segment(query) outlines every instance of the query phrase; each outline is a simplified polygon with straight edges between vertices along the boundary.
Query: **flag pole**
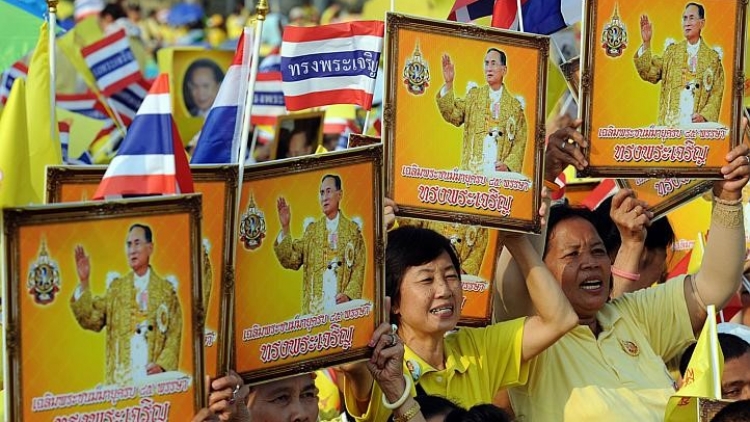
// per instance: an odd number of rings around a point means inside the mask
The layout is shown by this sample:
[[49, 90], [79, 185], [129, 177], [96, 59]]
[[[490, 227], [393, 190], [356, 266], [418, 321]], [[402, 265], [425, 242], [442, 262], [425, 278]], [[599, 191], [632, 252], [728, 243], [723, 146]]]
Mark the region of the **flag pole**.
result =
[[49, 51], [50, 95], [50, 135], [52, 140], [56, 139], [55, 136], [57, 127], [56, 110], [56, 46], [55, 42], [56, 28], [56, 17], [58, 0], [47, 0], [48, 10], [49, 33], [48, 34]]
[[[256, 148], [259, 130], [257, 124], [253, 132], [253, 136], [251, 142], [250, 151], [250, 155], [249, 157], [250, 163], [255, 163], [254, 152]], [[239, 162], [243, 162], [244, 158]]]
[[[242, 125], [238, 159], [239, 167], [239, 175], [238, 188], [241, 194], [242, 184], [244, 174], [244, 164], [247, 151], [247, 142], [249, 137], [250, 123], [255, 88], [258, 72], [260, 50], [263, 25], [268, 11], [268, 5], [267, 0], [258, 0], [256, 7], [256, 23], [253, 41], [253, 50], [251, 60], [250, 78], [248, 84], [248, 91], [245, 99], [244, 110], [242, 114]], [[237, 210], [239, 213], [240, 196], [242, 195], [238, 193], [237, 198]]]
[[369, 123], [371, 110], [372, 106], [366, 113], [363, 126], [362, 129], [362, 133], [360, 134], [364, 135], [366, 134]]
[[519, 26], [519, 31], [521, 32], [525, 32], [523, 20], [523, 14], [522, 9], [521, 0], [516, 0], [517, 6], [517, 15]]
[[712, 380], [712, 396], [716, 399], [721, 399], [722, 396], [721, 391], [720, 366], [718, 353], [719, 347], [716, 320], [716, 312], [715, 305], [707, 305], [707, 318], [711, 319], [706, 321], [709, 325], [709, 336], [710, 364]]

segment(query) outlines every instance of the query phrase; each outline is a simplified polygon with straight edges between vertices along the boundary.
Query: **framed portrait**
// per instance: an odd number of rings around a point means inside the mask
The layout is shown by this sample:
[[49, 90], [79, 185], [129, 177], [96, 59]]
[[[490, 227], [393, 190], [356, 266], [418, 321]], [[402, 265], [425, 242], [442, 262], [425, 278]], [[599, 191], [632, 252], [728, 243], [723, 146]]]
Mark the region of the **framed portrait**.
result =
[[541, 36], [442, 21], [436, 21], [389, 13], [386, 18], [388, 47], [386, 83], [386, 103], [392, 106], [384, 112], [387, 195], [398, 203], [400, 216], [529, 232], [540, 232], [538, 212], [542, 175], [542, 158], [545, 135], [544, 120], [549, 37]]
[[381, 138], [379, 137], [366, 135], [362, 134], [350, 133], [348, 140], [348, 148], [352, 148], [369, 145], [377, 144], [381, 142]]
[[384, 319], [382, 304], [384, 280], [383, 263], [382, 145], [373, 146], [298, 158], [293, 161], [263, 163], [246, 167], [242, 188], [239, 230], [236, 239], [236, 281], [233, 304], [234, 341], [230, 342], [232, 346], [233, 368], [251, 383], [366, 358], [371, 351], [367, 345], [375, 329]]
[[646, 201], [650, 207], [648, 209], [654, 213], [653, 219], [659, 218], [665, 215], [669, 212], [709, 190], [713, 185], [713, 181], [700, 180], [685, 178], [670, 178], [660, 179], [638, 178], [636, 179], [616, 179], [617, 185], [621, 188], [625, 188], [632, 189], [636, 194], [637, 198]]
[[[237, 166], [219, 165], [191, 165], [195, 191], [202, 194], [201, 247], [201, 290], [202, 302], [206, 311], [204, 336], [203, 340], [206, 372], [213, 377], [224, 373], [218, 363], [227, 359], [219, 356], [225, 351], [221, 340], [230, 338], [228, 333], [220, 332], [225, 325], [222, 318], [228, 318], [227, 313], [222, 311], [230, 305], [226, 287], [233, 284], [231, 270], [233, 263], [234, 244], [231, 236], [235, 214], [238, 170]], [[106, 170], [106, 166], [47, 166], [47, 203], [56, 203], [88, 201], [93, 195]]]
[[187, 144], [200, 130], [207, 114], [215, 99], [225, 74], [231, 63], [234, 55], [234, 51], [213, 50], [197, 47], [167, 47], [159, 50], [157, 54], [160, 71], [169, 73], [171, 86], [173, 116], [183, 143]]
[[162, 199], [136, 199], [123, 201], [76, 203], [4, 210], [6, 296], [4, 303], [6, 315], [5, 340], [8, 377], [5, 381], [9, 420], [47, 420], [124, 419], [139, 415], [159, 420], [187, 420], [205, 405], [202, 338], [203, 316], [200, 287], [200, 231], [201, 199], [199, 194]]
[[272, 149], [271, 160], [287, 158], [292, 158], [314, 154], [318, 148], [322, 144], [323, 136], [323, 126], [325, 111], [310, 112], [297, 113], [279, 116], [276, 127]]
[[561, 70], [574, 100], [578, 103], [579, 99], [580, 85], [580, 57], [575, 57], [564, 62], [560, 66]]
[[461, 267], [461, 276], [463, 296], [459, 325], [468, 326], [486, 326], [492, 322], [492, 310], [495, 269], [498, 255], [502, 247], [497, 230], [488, 229], [480, 226], [465, 225], [440, 221], [434, 221], [410, 218], [397, 218], [398, 226], [410, 225], [434, 230], [450, 240], [459, 259]]
[[584, 49], [581, 68], [581, 100], [582, 134], [589, 144], [584, 153], [590, 165], [583, 175], [626, 178], [721, 178], [720, 168], [725, 164], [725, 155], [741, 141], [742, 93], [747, 1], [703, 0], [692, 4], [683, 0], [645, 1], [594, 0], [586, 3]]

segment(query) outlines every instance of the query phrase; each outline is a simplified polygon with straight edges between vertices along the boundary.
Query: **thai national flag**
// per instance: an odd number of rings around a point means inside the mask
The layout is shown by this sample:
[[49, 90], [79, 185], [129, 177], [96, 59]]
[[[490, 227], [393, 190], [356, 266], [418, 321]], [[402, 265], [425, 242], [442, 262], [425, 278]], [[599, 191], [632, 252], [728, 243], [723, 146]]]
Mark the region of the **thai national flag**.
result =
[[89, 92], [82, 94], [56, 94], [56, 103], [57, 107], [76, 113], [77, 113], [99, 120], [104, 120], [110, 118], [104, 111], [103, 105], [101, 103], [93, 92]]
[[356, 104], [367, 110], [371, 109], [379, 60], [383, 45], [384, 23], [380, 21], [355, 21], [312, 27], [302, 27], [288, 26], [284, 31], [281, 52], [281, 68], [286, 106], [290, 111], [335, 104]]
[[19, 77], [25, 79], [28, 72], [28, 68], [22, 61], [18, 61], [3, 72], [0, 81], [0, 103], [5, 105], [7, 101], [14, 81]]
[[193, 192], [193, 182], [184, 148], [172, 116], [172, 105], [169, 87], [169, 74], [161, 74], [156, 80], [139, 110], [117, 154], [110, 164], [93, 198], [100, 199], [110, 196], [167, 194], [188, 193]]
[[[139, 79], [138, 81], [113, 94], [108, 98], [108, 102], [113, 112], [117, 113], [125, 126], [129, 126], [135, 117], [143, 101], [147, 95], [151, 86], [149, 82], [144, 79]], [[105, 112], [103, 105], [99, 103], [102, 112]]]
[[278, 116], [286, 114], [286, 109], [282, 87], [282, 76], [281, 72], [275, 71], [259, 72], [256, 79], [251, 117], [251, 123], [258, 125], [268, 125], [272, 126], [276, 124]]
[[[540, 34], [551, 34], [581, 20], [583, 7], [582, 0], [521, 0], [521, 15], [523, 19], [523, 28], [524, 32]], [[492, 27], [519, 30], [520, 28], [516, 1], [506, 0], [496, 0], [493, 14]]]
[[105, 96], [110, 96], [143, 78], [137, 61], [130, 47], [128, 38], [124, 29], [122, 29], [92, 44], [85, 47], [81, 50], [83, 57], [95, 77], [97, 85]]
[[[456, 0], [447, 19], [452, 21], [463, 22], [470, 22], [480, 18], [492, 15], [493, 13], [494, 0]], [[497, 0], [501, 2], [505, 1], [508, 2], [512, 1], [515, 5], [515, 0]]]
[[213, 104], [207, 115], [191, 160], [192, 164], [207, 164], [238, 163], [239, 141], [241, 137], [242, 121], [242, 115], [247, 92], [252, 41], [250, 31], [241, 34], [233, 61], [226, 73]]
[[58, 127], [61, 145], [62, 153], [62, 158], [64, 163], [68, 163], [69, 138], [70, 138], [70, 121], [58, 121]]

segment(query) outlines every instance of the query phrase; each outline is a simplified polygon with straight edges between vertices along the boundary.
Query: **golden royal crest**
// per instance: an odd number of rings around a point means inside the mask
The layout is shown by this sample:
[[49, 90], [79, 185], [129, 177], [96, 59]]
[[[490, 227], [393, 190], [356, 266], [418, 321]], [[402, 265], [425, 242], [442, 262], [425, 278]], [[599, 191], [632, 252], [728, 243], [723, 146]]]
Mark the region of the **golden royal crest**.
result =
[[627, 30], [624, 24], [620, 21], [617, 4], [615, 4], [614, 12], [611, 20], [605, 24], [602, 32], [601, 45], [607, 55], [611, 57], [618, 57], [622, 55], [623, 51], [627, 46], [628, 38]]
[[256, 206], [253, 196], [251, 192], [247, 210], [243, 214], [241, 218], [239, 232], [239, 239], [247, 250], [254, 250], [261, 246], [262, 242], [266, 235], [266, 225], [263, 211]]
[[39, 253], [36, 260], [30, 267], [27, 284], [28, 293], [33, 296], [34, 300], [37, 304], [44, 305], [50, 304], [55, 298], [60, 289], [61, 284], [59, 271], [59, 267], [56, 261], [51, 260], [47, 251], [45, 242], [42, 240]]
[[430, 79], [429, 68], [427, 63], [423, 58], [419, 47], [419, 43], [417, 40], [414, 51], [411, 57], [407, 58], [403, 71], [403, 81], [408, 91], [409, 92], [414, 95], [421, 95], [425, 93], [426, 89], [429, 85]]

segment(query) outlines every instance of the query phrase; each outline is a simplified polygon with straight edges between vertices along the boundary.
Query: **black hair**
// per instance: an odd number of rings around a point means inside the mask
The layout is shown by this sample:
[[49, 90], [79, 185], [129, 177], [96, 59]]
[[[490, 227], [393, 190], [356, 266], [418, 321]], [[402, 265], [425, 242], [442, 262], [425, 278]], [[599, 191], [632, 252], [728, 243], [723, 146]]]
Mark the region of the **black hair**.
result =
[[695, 6], [698, 10], [698, 14], [700, 19], [705, 19], [705, 10], [704, 6], [698, 3], [692, 2], [690, 2], [686, 4], [685, 9], [686, 9], [691, 6]]
[[336, 190], [341, 190], [342, 188], [342, 181], [340, 176], [333, 174], [325, 174], [321, 179], [321, 184], [327, 178], [331, 178], [333, 179], [335, 184]]
[[556, 225], [564, 221], [575, 218], [580, 218], [585, 220], [592, 224], [596, 230], [599, 236], [603, 238], [602, 233], [598, 224], [596, 224], [596, 218], [593, 212], [583, 207], [575, 207], [571, 206], [566, 203], [557, 204], [550, 207], [547, 220], [547, 228], [544, 251], [542, 256], [543, 260], [547, 255], [550, 239]]
[[497, 48], [493, 47], [492, 47], [487, 50], [486, 54], [487, 54], [494, 51], [498, 53], [500, 57], [500, 61], [503, 66], [507, 66], [507, 58], [505, 53], [501, 50]]
[[512, 420], [509, 414], [502, 409], [492, 404], [480, 404], [472, 407], [467, 411], [456, 411], [452, 412], [445, 417], [445, 422], [511, 422]]
[[743, 422], [750, 421], [750, 400], [741, 400], [729, 404], [716, 414], [711, 420], [711, 422]]
[[[433, 417], [446, 416], [456, 410], [465, 412], [465, 410], [460, 407], [449, 399], [440, 396], [432, 395], [418, 395], [414, 399], [420, 406], [422, 415], [426, 419]], [[388, 422], [393, 422], [393, 414], [388, 418]]]
[[129, 229], [128, 228], [128, 233], [132, 232], [135, 228], [139, 228], [143, 229], [144, 233], [144, 237], [145, 239], [148, 243], [152, 243], [153, 239], [153, 236], [152, 231], [150, 227], [146, 225], [138, 223], [131, 225]]
[[[619, 231], [610, 216], [611, 205], [613, 196], [606, 198], [594, 211], [595, 223], [601, 234], [607, 250], [611, 255], [616, 254], [620, 247], [622, 242]], [[651, 226], [646, 228], [647, 234], [644, 245], [648, 250], [659, 249], [666, 249], [675, 242], [676, 238], [674, 231], [668, 219], [664, 217], [652, 221]]]
[[[432, 230], [413, 226], [402, 226], [389, 232], [387, 240], [385, 269], [386, 279], [386, 296], [390, 296], [393, 308], [400, 303], [400, 286], [408, 268], [428, 263], [440, 256], [443, 252], [447, 252], [457, 273], [461, 274], [460, 261], [449, 239]], [[391, 321], [397, 321], [398, 315], [391, 314]]]
[[99, 15], [100, 17], [111, 16], [114, 21], [118, 19], [127, 17], [125, 10], [119, 3], [109, 3], [100, 11]]
[[[718, 340], [725, 362], [731, 360], [739, 358], [750, 352], [750, 344], [743, 339], [735, 335], [726, 333], [718, 333]], [[681, 375], [684, 375], [695, 348], [696, 343], [693, 343], [684, 351], [680, 361], [679, 367]]]

